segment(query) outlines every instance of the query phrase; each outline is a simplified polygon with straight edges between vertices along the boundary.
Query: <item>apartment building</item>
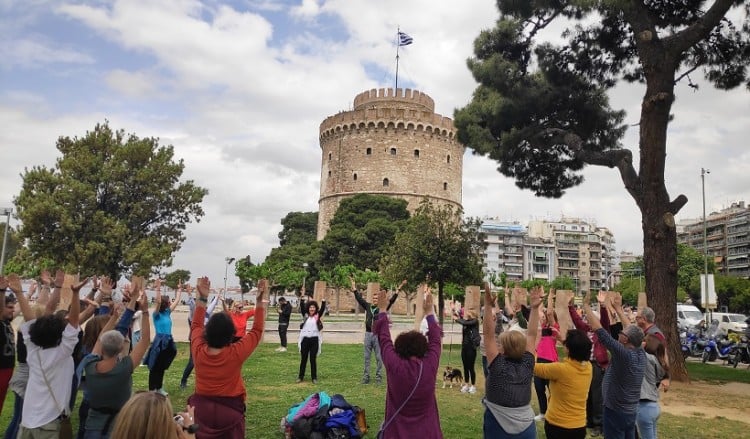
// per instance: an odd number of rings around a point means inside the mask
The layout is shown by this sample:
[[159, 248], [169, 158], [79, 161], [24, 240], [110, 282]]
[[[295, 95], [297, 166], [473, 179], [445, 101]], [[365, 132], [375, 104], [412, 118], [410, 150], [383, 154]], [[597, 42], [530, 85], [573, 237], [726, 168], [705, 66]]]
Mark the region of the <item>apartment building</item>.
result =
[[684, 220], [678, 229], [678, 242], [691, 246], [702, 254], [706, 251], [709, 257], [713, 258], [718, 272], [724, 275], [746, 278], [750, 278], [750, 209], [746, 207], [745, 202], [741, 201], [732, 204], [726, 208], [708, 215], [705, 222], [706, 236], [706, 245], [704, 249], [704, 222], [702, 218], [690, 221]]
[[485, 279], [488, 280], [492, 274], [498, 275], [503, 272], [507, 274], [507, 281], [520, 281], [524, 279], [524, 237], [526, 233], [526, 227], [516, 222], [507, 222], [492, 218], [484, 218], [480, 231], [485, 235], [486, 247], [484, 257], [484, 265]]

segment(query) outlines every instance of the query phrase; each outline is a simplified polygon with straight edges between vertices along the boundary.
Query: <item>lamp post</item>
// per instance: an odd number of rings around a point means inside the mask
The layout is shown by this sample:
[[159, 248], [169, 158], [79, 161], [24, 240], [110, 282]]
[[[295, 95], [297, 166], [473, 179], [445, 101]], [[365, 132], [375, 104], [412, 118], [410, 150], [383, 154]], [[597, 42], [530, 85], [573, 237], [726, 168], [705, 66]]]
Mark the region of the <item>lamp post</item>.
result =
[[4, 230], [4, 235], [1, 253], [0, 254], [0, 276], [4, 274], [4, 266], [8, 233], [9, 228], [10, 216], [12, 212], [12, 208], [2, 208], [2, 215], [6, 215], [6, 222]]
[[707, 222], [705, 202], [705, 175], [710, 173], [710, 170], [701, 167], [702, 195], [703, 221], [703, 236], [704, 258], [704, 283], [705, 299], [704, 308], [708, 307], [709, 294], [708, 289], [708, 261], [707, 238]]
[[[225, 258], [226, 264], [225, 268], [224, 287], [224, 296], [226, 299], [227, 286], [228, 272], [228, 268], [231, 263], [234, 262], [235, 258], [231, 257], [227, 257]], [[244, 301], [244, 294], [241, 295], [243, 296], [240, 300]]]
[[307, 273], [308, 263], [304, 262], [306, 263], [301, 264], [305, 271], [305, 273], [303, 277], [302, 291], [302, 295], [306, 293], [305, 288], [306, 290], [306, 277]]

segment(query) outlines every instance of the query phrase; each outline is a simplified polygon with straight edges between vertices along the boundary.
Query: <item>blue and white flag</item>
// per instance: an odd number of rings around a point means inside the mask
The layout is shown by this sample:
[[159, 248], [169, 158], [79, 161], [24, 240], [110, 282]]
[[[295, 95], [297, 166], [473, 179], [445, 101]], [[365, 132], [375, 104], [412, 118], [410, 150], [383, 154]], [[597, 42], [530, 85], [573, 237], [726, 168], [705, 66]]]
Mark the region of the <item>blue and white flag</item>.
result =
[[399, 41], [398, 45], [401, 46], [405, 46], [409, 45], [413, 43], [413, 38], [405, 33], [400, 31], [398, 33]]

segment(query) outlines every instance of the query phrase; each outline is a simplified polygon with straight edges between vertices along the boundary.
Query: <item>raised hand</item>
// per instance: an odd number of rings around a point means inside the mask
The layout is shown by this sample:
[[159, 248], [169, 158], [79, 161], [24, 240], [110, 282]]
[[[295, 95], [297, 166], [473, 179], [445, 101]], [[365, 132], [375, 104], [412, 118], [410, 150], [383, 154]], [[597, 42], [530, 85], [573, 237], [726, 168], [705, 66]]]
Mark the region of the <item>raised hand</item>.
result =
[[13, 273], [7, 277], [7, 286], [17, 295], [22, 294], [22, 290], [21, 281], [20, 277], [17, 274]]
[[485, 298], [484, 303], [487, 310], [487, 307], [494, 307], [495, 305], [496, 300], [496, 296], [492, 293], [490, 283], [485, 281], [483, 286], [484, 290]]
[[619, 292], [615, 292], [613, 296], [613, 304], [615, 308], [621, 308], [622, 306], [622, 296]]
[[600, 290], [597, 295], [597, 300], [600, 304], [604, 304], [606, 300], [607, 294], [607, 292], [603, 290]]
[[[79, 282], [72, 285], [71, 286], [73, 293], [78, 294], [82, 287], [86, 285], [89, 281], [90, 279], [91, 278], [87, 277], [86, 278]], [[78, 280], [78, 276], [76, 276], [76, 281]]]
[[356, 290], [356, 283], [354, 277], [350, 275], [349, 277], [351, 285], [351, 287], [352, 291]]
[[531, 301], [530, 304], [532, 309], [538, 309], [541, 305], [544, 293], [544, 289], [540, 286], [536, 286], [531, 289], [530, 296]]
[[426, 316], [430, 315], [434, 315], [433, 296], [431, 292], [431, 289], [428, 287], [425, 292], [426, 296], [423, 302], [423, 314]]
[[[103, 295], [107, 296], [111, 296], [113, 289], [116, 283], [107, 276], [101, 278], [99, 282], [99, 288]], [[130, 289], [126, 289], [127, 292]], [[125, 290], [124, 293], [125, 295]]]
[[50, 285], [52, 281], [51, 276], [48, 270], [42, 270], [40, 277], [42, 283], [48, 286]]
[[196, 287], [197, 291], [201, 298], [208, 298], [210, 291], [210, 282], [208, 277], [202, 277], [197, 280]]
[[154, 283], [154, 289], [160, 291], [161, 289], [161, 278], [159, 277], [157, 277]]
[[148, 298], [146, 293], [141, 291], [139, 291], [135, 293], [135, 294], [138, 299], [140, 304], [139, 307], [143, 312], [147, 312], [149, 304]]
[[268, 301], [266, 297], [265, 298], [265, 294], [267, 287], [268, 282], [267, 279], [260, 279], [258, 283], [257, 289], [256, 302], [256, 307], [260, 304], [261, 304]]
[[57, 288], [61, 288], [63, 285], [65, 278], [65, 272], [62, 270], [57, 270], [55, 274], [54, 283], [54, 287]]

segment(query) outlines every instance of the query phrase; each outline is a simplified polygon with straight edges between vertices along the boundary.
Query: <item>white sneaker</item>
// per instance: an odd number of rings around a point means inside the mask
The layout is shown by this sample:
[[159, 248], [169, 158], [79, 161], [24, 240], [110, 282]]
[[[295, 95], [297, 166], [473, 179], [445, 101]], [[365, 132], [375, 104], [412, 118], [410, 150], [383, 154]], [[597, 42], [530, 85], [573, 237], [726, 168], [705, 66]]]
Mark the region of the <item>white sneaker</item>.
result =
[[161, 388], [154, 391], [166, 397], [166, 396], [170, 395], [162, 388]]
[[466, 384], [465, 384], [461, 387], [460, 391], [461, 393], [465, 393], [468, 392], [469, 388], [470, 387]]
[[285, 347], [280, 347], [278, 350], [278, 352], [287, 352], [287, 348]]
[[468, 392], [468, 393], [473, 394], [477, 393], [476, 392], [476, 387], [473, 385], [469, 387]]
[[540, 422], [545, 420], [545, 415], [543, 414], [539, 414], [534, 417], [534, 419], [536, 422]]

